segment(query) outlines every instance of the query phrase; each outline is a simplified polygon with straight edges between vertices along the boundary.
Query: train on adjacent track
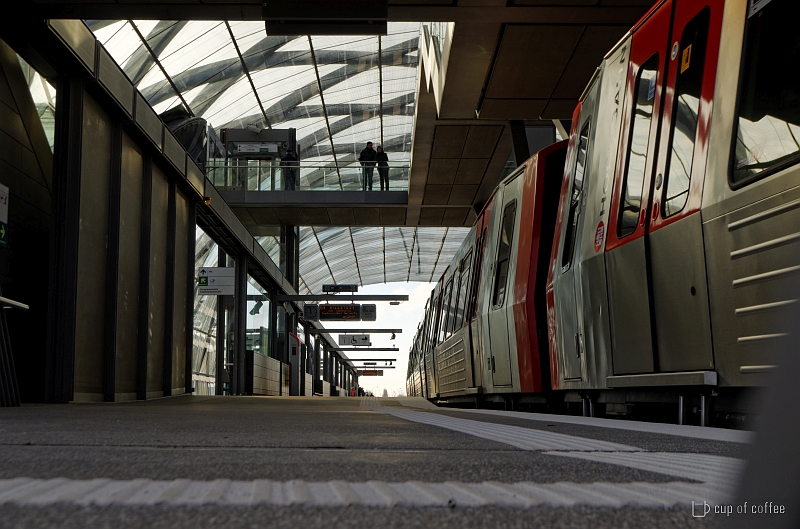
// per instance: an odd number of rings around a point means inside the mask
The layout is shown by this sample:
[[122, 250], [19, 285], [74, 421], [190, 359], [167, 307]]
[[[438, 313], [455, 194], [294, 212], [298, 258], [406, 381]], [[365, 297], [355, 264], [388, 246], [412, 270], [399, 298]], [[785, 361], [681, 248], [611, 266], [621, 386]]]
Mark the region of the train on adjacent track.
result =
[[797, 305], [800, 264], [800, 35], [794, 26], [796, 10], [793, 0], [662, 0], [606, 55], [581, 97], [572, 117], [569, 139], [539, 151], [500, 182], [478, 215], [471, 231], [432, 292], [410, 352], [406, 392], [443, 403], [499, 403], [507, 407], [573, 408], [587, 415], [633, 415], [641, 403], [661, 403], [681, 423], [708, 424], [712, 408], [727, 414], [738, 411], [738, 399], [747, 388], [762, 386], [765, 374], [774, 368], [773, 350], [795, 331], [789, 315]]

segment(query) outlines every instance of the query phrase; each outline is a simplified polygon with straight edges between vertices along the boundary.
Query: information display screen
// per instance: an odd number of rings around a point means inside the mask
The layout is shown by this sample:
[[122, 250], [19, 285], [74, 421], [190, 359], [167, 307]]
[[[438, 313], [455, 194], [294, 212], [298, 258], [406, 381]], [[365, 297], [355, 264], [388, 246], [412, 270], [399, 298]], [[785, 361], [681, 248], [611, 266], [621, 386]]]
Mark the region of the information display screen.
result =
[[361, 318], [361, 304], [319, 304], [319, 317], [320, 321], [327, 320], [347, 321], [350, 320], [359, 321]]

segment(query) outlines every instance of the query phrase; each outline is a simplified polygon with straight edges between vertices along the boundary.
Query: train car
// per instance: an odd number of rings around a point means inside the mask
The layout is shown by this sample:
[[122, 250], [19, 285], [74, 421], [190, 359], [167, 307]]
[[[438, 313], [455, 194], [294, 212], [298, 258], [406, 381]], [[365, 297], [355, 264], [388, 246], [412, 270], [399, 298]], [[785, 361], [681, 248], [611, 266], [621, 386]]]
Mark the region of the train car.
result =
[[[427, 397], [443, 401], [473, 393], [485, 400], [583, 401], [590, 413], [596, 402], [608, 413], [626, 413], [637, 399], [680, 403], [679, 417], [683, 416], [683, 397], [699, 402], [699, 422], [707, 423], [709, 398], [729, 396], [763, 383], [763, 374], [774, 368], [771, 349], [793, 333], [780, 314], [798, 304], [796, 293], [800, 275], [800, 39], [792, 26], [792, 0], [662, 0], [605, 56], [575, 108], [568, 146], [561, 144], [540, 152], [500, 184], [446, 274], [441, 278], [426, 318], [440, 332], [421, 346], [432, 361]], [[550, 170], [561, 156], [559, 188], [526, 205], [525, 194], [534, 167]], [[464, 380], [454, 376], [452, 339], [464, 341]], [[472, 283], [462, 295], [460, 275], [470, 248]], [[451, 319], [451, 301], [467, 295], [461, 329], [458, 303]], [[552, 227], [545, 227], [549, 208], [556, 210]], [[550, 251], [541, 244], [551, 234]]]

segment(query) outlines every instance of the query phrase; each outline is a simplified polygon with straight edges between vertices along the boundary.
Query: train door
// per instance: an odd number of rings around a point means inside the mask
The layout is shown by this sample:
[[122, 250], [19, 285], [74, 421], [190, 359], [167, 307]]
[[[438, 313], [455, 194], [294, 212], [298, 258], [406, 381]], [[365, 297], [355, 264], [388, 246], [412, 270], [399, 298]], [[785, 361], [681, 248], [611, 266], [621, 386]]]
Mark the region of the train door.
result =
[[611, 207], [605, 254], [612, 340], [613, 373], [617, 374], [650, 373], [654, 371], [654, 360], [651, 305], [652, 297], [648, 280], [648, 251], [646, 238], [649, 199], [651, 195], [652, 175], [655, 159], [665, 70], [668, 62], [669, 32], [673, 1], [668, 0], [633, 33], [632, 40], [625, 103], [625, 119], [621, 140], [620, 159]]
[[513, 242], [516, 235], [517, 215], [519, 208], [519, 185], [516, 179], [505, 185], [501, 201], [503, 205], [499, 222], [495, 245], [496, 252], [491, 267], [492, 282], [488, 307], [489, 339], [491, 358], [492, 382], [494, 386], [512, 386], [511, 345], [509, 341], [510, 334], [514, 332], [513, 311], [511, 300], [513, 290], [509, 284], [514, 271], [512, 267], [512, 253], [515, 249]]
[[569, 194], [566, 199], [567, 215], [564, 222], [561, 257], [557, 265], [561, 268], [560, 280], [557, 287], [556, 299], [558, 304], [559, 326], [562, 330], [560, 348], [564, 380], [583, 379], [583, 364], [581, 356], [583, 351], [583, 326], [582, 293], [576, 277], [580, 277], [579, 264], [574, 259], [576, 252], [576, 243], [582, 239], [582, 213], [585, 203], [584, 184], [589, 175], [586, 174], [589, 157], [590, 137], [592, 126], [592, 111], [597, 90], [597, 84], [583, 102], [583, 106], [588, 112], [581, 114], [578, 128], [579, 132], [576, 145], [576, 155]]
[[700, 209], [706, 164], [707, 144], [716, 74], [724, 0], [677, 0], [674, 7], [673, 24], [667, 80], [649, 230], [650, 264], [657, 349], [657, 369], [664, 372], [711, 369], [713, 364], [708, 294]]

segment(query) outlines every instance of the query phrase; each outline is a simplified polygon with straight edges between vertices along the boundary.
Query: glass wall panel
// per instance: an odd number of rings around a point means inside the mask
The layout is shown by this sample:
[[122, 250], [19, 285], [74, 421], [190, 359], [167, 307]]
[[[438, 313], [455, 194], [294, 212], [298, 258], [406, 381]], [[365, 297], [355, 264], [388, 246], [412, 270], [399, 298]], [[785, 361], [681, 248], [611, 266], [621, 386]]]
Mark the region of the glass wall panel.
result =
[[56, 106], [56, 89], [43, 77], [26, 62], [22, 58], [18, 56], [18, 58], [35, 106], [49, 144], [52, 152], [54, 144], [55, 114]]
[[[215, 390], [217, 339], [217, 296], [197, 296], [197, 286], [195, 286], [193, 328], [193, 348], [192, 377], [196, 395], [213, 395]], [[206, 266], [218, 266], [218, 258], [219, 250], [217, 244], [201, 229], [197, 226], [196, 231], [195, 260], [195, 275], [199, 268]]]
[[269, 340], [270, 314], [270, 301], [267, 299], [266, 290], [251, 277], [248, 274], [247, 297], [247, 338], [246, 349], [251, 350], [258, 354], [269, 356], [270, 346]]

